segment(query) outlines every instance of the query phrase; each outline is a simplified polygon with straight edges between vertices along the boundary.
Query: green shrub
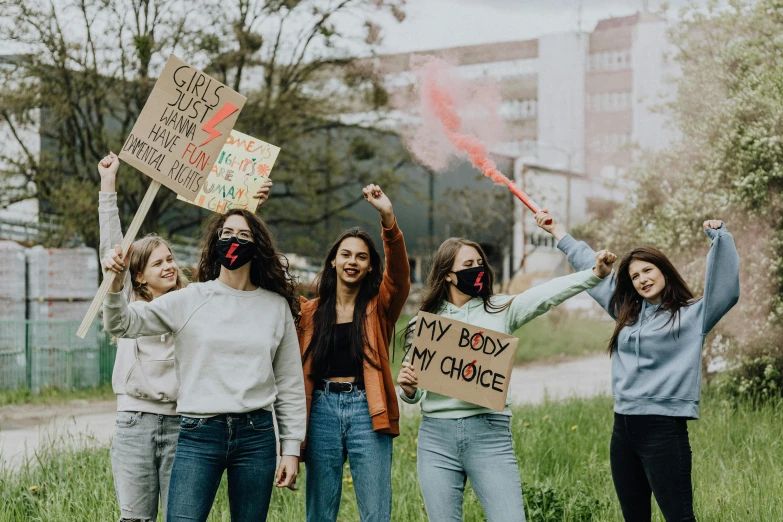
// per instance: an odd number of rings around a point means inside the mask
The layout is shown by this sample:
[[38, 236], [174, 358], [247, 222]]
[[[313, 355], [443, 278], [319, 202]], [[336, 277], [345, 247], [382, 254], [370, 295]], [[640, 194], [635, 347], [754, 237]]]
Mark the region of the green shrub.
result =
[[783, 394], [783, 355], [764, 355], [744, 358], [738, 368], [729, 371], [724, 375], [716, 379], [716, 386], [719, 391], [733, 397], [765, 402], [773, 398], [780, 398]]

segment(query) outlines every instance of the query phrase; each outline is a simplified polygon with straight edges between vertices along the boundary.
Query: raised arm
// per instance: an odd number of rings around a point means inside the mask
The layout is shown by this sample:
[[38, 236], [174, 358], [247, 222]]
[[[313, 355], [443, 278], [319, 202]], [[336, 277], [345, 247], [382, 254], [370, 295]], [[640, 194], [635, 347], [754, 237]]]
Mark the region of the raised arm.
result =
[[[100, 233], [99, 254], [101, 261], [101, 267], [104, 274], [107, 272], [106, 263], [111, 261], [114, 246], [122, 243], [123, 237], [117, 202], [116, 179], [119, 167], [119, 160], [113, 152], [107, 156], [97, 165], [101, 180], [101, 190], [99, 194], [99, 229]], [[132, 290], [129, 271], [123, 273], [123, 286], [126, 293], [129, 297]]]
[[[558, 242], [557, 248], [565, 254], [570, 265], [577, 271], [586, 270], [593, 265], [597, 253], [588, 245], [581, 241], [577, 241], [571, 236], [566, 231], [546, 209], [536, 214], [536, 220], [539, 227], [553, 235]], [[615, 274], [613, 273], [597, 285], [588, 290], [588, 294], [603, 308], [608, 312], [611, 317], [615, 319], [615, 314], [610, 308], [610, 301], [616, 286]]]
[[364, 198], [380, 213], [382, 228], [382, 236], [386, 261], [379, 297], [380, 304], [386, 311], [388, 321], [394, 324], [398, 319], [409, 293], [410, 287], [410, 269], [405, 245], [402, 233], [397, 224], [392, 205], [389, 199], [378, 186], [370, 184], [363, 189]]
[[703, 319], [702, 333], [707, 334], [729, 310], [738, 302], [740, 294], [739, 269], [739, 258], [732, 235], [728, 232], [724, 223], [718, 220], [704, 221], [704, 231], [712, 240], [711, 246], [707, 259], [704, 295], [702, 307]]
[[509, 307], [509, 312], [507, 316], [507, 325], [508, 331], [512, 332], [531, 320], [577, 294], [595, 287], [603, 282], [603, 278], [609, 277], [611, 273], [611, 266], [617, 258], [611, 252], [602, 251], [592, 257], [594, 261], [588, 269], [566, 276], [553, 279], [545, 283], [532, 288], [514, 297]]

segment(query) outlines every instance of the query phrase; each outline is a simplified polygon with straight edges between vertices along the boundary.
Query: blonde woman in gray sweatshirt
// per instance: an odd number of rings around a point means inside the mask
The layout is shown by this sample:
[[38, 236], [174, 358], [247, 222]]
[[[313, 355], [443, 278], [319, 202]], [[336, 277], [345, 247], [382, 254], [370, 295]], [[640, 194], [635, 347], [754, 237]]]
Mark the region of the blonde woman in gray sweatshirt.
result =
[[[115, 489], [120, 510], [120, 521], [156, 520], [160, 498], [165, 521], [169, 479], [174, 458], [179, 427], [179, 416], [176, 411], [178, 385], [174, 365], [174, 343], [171, 333], [137, 338], [119, 338], [112, 378], [113, 389], [117, 396], [116, 428], [111, 447], [111, 458]], [[123, 290], [127, 301], [147, 302], [187, 285], [187, 280], [178, 267], [169, 243], [159, 236], [150, 235], [135, 242], [129, 265], [122, 278]], [[122, 243], [123, 236], [119, 217], [115, 184], [120, 162], [112, 152], [97, 165], [101, 180], [99, 197], [100, 253], [105, 270], [113, 269], [120, 260], [111, 246]]]
[[[171, 334], [174, 339], [175, 367], [179, 382], [177, 409], [181, 416], [177, 448], [171, 475], [168, 499], [168, 522], [206, 521], [224, 471], [228, 478], [228, 492], [232, 522], [266, 520], [273, 485], [294, 489], [298, 469], [300, 444], [304, 438], [306, 417], [304, 381], [295, 324], [299, 309], [294, 282], [284, 258], [276, 248], [266, 225], [255, 214], [234, 208], [224, 215], [214, 214], [205, 225], [201, 241], [203, 248], [196, 274], [197, 282], [148, 302], [128, 303], [122, 277], [116, 278], [104, 303], [104, 320], [107, 331], [119, 337], [136, 338], [143, 336]], [[282, 457], [275, 473], [277, 450], [273, 421], [273, 411], [278, 425]], [[128, 257], [114, 269], [124, 271]]]

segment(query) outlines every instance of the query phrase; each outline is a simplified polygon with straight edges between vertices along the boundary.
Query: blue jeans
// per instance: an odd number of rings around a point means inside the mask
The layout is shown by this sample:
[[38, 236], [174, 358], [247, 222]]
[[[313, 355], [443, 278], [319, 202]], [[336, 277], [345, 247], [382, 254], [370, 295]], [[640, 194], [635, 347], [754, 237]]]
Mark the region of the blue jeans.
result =
[[313, 394], [308, 429], [305, 460], [306, 466], [306, 513], [308, 522], [336, 522], [341, 499], [343, 466], [348, 459], [359, 509], [361, 522], [388, 522], [391, 517], [392, 500], [391, 471], [393, 446], [391, 435], [373, 432], [365, 390], [341, 393], [316, 390]]
[[418, 439], [418, 475], [428, 517], [431, 522], [462, 521], [463, 498], [466, 479], [470, 481], [489, 522], [525, 521], [520, 476], [510, 433], [510, 417], [499, 414], [484, 414], [458, 419], [441, 419], [424, 416], [420, 425]]
[[159, 498], [163, 511], [163, 521], [168, 520], [166, 511], [170, 477], [177, 444], [177, 436], [179, 429], [179, 416], [137, 412], [121, 411], [117, 413], [115, 424], [116, 428], [110, 451], [115, 490], [121, 514], [120, 520], [144, 520], [155, 521], [157, 517]]
[[242, 414], [226, 414], [203, 419], [181, 416], [179, 440], [169, 486], [168, 522], [206, 522], [224, 471], [227, 471], [229, 504], [232, 522], [256, 522], [266, 520], [273, 486], [277, 452], [272, 413], [265, 410], [258, 410]]

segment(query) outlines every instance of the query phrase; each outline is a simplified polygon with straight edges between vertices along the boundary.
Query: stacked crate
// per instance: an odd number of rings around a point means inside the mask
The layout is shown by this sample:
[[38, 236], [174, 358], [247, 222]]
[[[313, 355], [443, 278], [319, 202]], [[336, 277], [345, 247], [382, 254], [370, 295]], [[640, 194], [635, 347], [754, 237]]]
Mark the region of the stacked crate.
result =
[[26, 272], [24, 248], [15, 242], [11, 241], [0, 241], [0, 389], [15, 389], [24, 385], [26, 368], [25, 347], [25, 279]]
[[67, 388], [97, 386], [99, 379], [99, 361], [97, 347], [97, 334], [95, 325], [83, 341], [75, 335], [78, 324], [84, 316], [98, 288], [98, 258], [95, 250], [90, 248], [50, 249], [37, 246], [27, 250], [27, 317], [29, 321], [28, 341], [31, 357], [31, 386], [34, 391], [49, 387]]

